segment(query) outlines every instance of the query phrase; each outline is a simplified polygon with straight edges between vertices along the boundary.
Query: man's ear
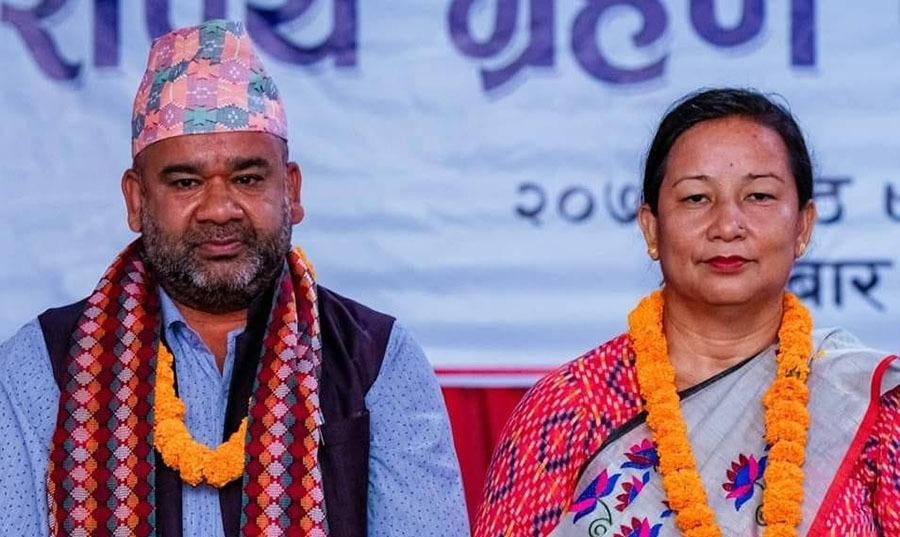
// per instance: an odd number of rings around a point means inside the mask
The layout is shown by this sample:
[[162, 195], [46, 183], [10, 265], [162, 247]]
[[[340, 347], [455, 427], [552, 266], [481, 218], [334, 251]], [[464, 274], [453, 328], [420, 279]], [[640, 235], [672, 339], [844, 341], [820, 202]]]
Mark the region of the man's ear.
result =
[[143, 196], [141, 178], [139, 173], [134, 168], [130, 168], [123, 173], [121, 182], [121, 186], [127, 212], [127, 220], [129, 228], [138, 234], [142, 231], [141, 218], [143, 207]]
[[295, 162], [289, 162], [286, 164], [287, 170], [287, 183], [288, 195], [290, 196], [291, 224], [298, 224], [303, 220], [305, 213], [301, 201], [302, 174], [299, 165]]

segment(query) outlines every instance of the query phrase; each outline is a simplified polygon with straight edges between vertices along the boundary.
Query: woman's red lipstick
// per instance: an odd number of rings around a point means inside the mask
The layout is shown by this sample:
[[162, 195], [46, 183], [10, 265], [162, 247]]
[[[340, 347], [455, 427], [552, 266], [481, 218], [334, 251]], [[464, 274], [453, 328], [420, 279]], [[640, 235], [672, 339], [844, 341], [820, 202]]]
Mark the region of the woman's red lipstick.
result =
[[734, 272], [740, 270], [749, 261], [741, 256], [717, 256], [707, 260], [707, 263], [716, 270], [722, 272]]

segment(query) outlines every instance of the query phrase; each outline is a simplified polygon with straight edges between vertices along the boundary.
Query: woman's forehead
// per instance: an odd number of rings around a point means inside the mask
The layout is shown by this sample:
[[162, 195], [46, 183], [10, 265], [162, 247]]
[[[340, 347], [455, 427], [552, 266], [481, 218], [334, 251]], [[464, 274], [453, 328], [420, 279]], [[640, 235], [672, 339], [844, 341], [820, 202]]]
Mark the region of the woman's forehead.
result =
[[699, 123], [686, 131], [676, 140], [668, 156], [664, 181], [682, 179], [686, 177], [715, 178], [736, 177], [740, 179], [773, 175], [783, 178], [791, 173], [788, 151], [782, 138], [775, 130], [745, 118], [729, 117]]

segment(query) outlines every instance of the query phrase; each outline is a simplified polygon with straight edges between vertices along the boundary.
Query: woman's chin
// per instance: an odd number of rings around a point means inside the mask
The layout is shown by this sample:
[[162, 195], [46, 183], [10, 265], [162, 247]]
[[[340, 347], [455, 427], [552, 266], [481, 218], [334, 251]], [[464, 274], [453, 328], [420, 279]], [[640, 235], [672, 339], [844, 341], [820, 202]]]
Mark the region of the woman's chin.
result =
[[688, 296], [694, 296], [694, 301], [704, 303], [712, 307], [748, 306], [758, 302], [765, 297], [770, 296], [775, 297], [780, 294], [767, 287], [760, 286], [757, 282], [733, 280], [729, 281], [706, 281], [691, 293], [684, 293]]

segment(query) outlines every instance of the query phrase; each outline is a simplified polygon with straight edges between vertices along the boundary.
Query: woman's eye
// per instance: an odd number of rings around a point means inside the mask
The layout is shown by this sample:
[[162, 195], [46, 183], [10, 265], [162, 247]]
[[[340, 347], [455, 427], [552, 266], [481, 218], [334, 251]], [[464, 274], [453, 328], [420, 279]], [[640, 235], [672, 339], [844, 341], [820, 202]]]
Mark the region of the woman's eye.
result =
[[770, 194], [762, 192], [756, 192], [751, 194], [750, 193], [750, 198], [755, 201], [765, 201], [775, 198]]
[[682, 199], [682, 201], [693, 204], [699, 203], [703, 202], [707, 197], [703, 194], [695, 194], [693, 195], [687, 196]]

